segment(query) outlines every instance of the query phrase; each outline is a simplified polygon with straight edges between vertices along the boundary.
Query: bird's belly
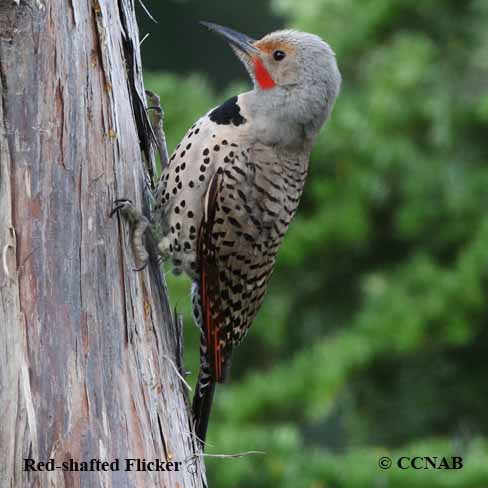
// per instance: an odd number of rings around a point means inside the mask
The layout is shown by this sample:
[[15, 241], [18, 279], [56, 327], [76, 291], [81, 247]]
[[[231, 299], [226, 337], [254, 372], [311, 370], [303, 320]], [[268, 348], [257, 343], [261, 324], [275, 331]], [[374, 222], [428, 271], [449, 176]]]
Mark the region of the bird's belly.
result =
[[167, 229], [168, 233], [166, 236], [167, 242], [166, 246], [168, 251], [173, 268], [173, 273], [176, 275], [183, 273], [187, 274], [191, 279], [196, 279], [198, 275], [197, 251], [198, 235], [202, 217], [204, 188], [202, 184], [202, 188], [192, 188], [191, 190], [179, 192], [177, 198], [170, 202], [165, 217], [168, 224]]

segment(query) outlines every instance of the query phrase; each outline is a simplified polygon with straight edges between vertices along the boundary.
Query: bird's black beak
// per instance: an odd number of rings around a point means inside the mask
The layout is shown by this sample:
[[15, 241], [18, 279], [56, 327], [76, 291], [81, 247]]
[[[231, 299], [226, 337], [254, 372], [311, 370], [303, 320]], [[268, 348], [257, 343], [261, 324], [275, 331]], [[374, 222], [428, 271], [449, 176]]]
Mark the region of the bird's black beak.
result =
[[221, 36], [234, 48], [248, 55], [257, 54], [259, 51], [254, 45], [255, 40], [251, 38], [246, 35], [226, 27], [225, 27], [209, 22], [202, 21], [199, 23], [205, 26], [210, 30], [216, 33]]

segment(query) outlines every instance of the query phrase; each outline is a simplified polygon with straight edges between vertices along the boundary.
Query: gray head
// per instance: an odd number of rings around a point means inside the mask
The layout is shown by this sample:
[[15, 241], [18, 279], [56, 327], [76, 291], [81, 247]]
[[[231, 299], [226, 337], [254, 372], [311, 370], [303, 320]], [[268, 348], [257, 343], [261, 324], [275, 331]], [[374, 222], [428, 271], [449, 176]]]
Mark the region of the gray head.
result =
[[228, 28], [204, 22], [207, 27], [224, 37], [230, 44], [247, 69], [254, 83], [254, 91], [259, 109], [279, 114], [280, 120], [288, 120], [303, 126], [311, 136], [316, 134], [329, 115], [339, 92], [341, 81], [341, 76], [337, 66], [335, 55], [330, 46], [319, 37], [313, 34], [289, 30], [274, 32], [257, 41]]

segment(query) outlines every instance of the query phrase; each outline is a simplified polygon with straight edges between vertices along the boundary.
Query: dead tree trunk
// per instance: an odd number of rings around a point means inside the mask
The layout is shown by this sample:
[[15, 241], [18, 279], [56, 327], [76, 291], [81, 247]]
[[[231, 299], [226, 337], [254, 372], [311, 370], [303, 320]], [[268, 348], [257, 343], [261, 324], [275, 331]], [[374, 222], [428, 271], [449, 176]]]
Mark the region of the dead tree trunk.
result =
[[[183, 462], [193, 456], [196, 449], [191, 435], [184, 387], [176, 372], [178, 332], [171, 318], [162, 277], [154, 264], [145, 272], [135, 273], [127, 225], [108, 215], [115, 197], [128, 197], [142, 206], [145, 180], [140, 148], [150, 153], [139, 54], [139, 41], [132, 0], [0, 0], [0, 415], [0, 487], [202, 487], [203, 465], [172, 465], [172, 472], [125, 471], [127, 458]], [[64, 471], [71, 459], [76, 462], [119, 460], [119, 471]], [[26, 457], [42, 463], [54, 458], [55, 471], [24, 471]]]

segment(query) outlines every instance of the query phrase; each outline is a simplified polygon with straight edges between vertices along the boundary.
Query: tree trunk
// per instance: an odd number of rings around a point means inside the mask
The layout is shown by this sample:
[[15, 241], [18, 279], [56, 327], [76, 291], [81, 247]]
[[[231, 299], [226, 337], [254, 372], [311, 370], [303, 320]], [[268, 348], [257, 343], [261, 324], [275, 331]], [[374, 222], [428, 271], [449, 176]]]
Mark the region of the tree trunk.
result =
[[[140, 149], [151, 154], [139, 55], [139, 41], [132, 0], [0, 0], [0, 345], [0, 487], [201, 487], [205, 483], [203, 463], [197, 457], [197, 465], [185, 463], [197, 449], [192, 437], [185, 388], [177, 373], [179, 329], [172, 319], [162, 275], [154, 263], [144, 272], [135, 273], [128, 228], [118, 217], [108, 218], [114, 198], [127, 197], [142, 207], [146, 179]], [[60, 469], [26, 472], [26, 458], [62, 467], [62, 462], [119, 461], [119, 471], [77, 471]], [[174, 471], [125, 471], [128, 458], [183, 462], [165, 467]]]

